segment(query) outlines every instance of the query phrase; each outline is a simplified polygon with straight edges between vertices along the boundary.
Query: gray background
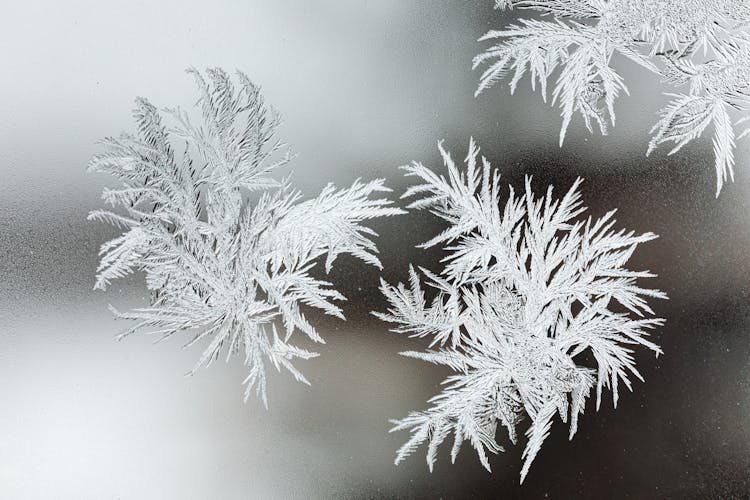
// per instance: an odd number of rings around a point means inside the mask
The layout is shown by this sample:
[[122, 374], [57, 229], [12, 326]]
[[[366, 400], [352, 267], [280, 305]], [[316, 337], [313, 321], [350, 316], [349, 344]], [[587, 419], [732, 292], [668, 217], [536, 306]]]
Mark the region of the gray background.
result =
[[[649, 129], [664, 98], [659, 80], [620, 60], [632, 95], [618, 101], [618, 124], [610, 137], [589, 136], [576, 120], [562, 149], [557, 146], [559, 116], [524, 84], [514, 97], [501, 85], [476, 100], [472, 96], [478, 76], [470, 71], [470, 58], [484, 46], [475, 39], [508, 20], [487, 1], [161, 1], [87, 1], [7, 3], [0, 17], [0, 230], [0, 498], [119, 498], [123, 499], [429, 497], [581, 498], [747, 497], [750, 491], [750, 267], [746, 250], [750, 242], [748, 149], [740, 144], [736, 180], [714, 200], [715, 178], [710, 140], [704, 137], [670, 158], [663, 149], [645, 158]], [[666, 354], [658, 360], [644, 350], [636, 356], [646, 381], [622, 396], [616, 412], [606, 403], [597, 414], [590, 401], [574, 441], [568, 442], [565, 426], [556, 422], [523, 487], [517, 486], [522, 446], [507, 445], [508, 452], [492, 458], [493, 474], [486, 474], [467, 445], [453, 467], [444, 449], [433, 474], [428, 473], [422, 450], [397, 468], [391, 462], [406, 433], [388, 434], [388, 420], [423, 407], [447, 372], [396, 355], [423, 344], [391, 333], [368, 312], [385, 307], [377, 291], [378, 272], [343, 257], [330, 277], [350, 299], [344, 306], [347, 322], [318, 318], [326, 343], [319, 358], [300, 364], [314, 387], [301, 386], [285, 375], [271, 378], [269, 412], [256, 401], [242, 404], [240, 383], [246, 373], [240, 363], [217, 364], [191, 378], [183, 375], [196, 361], [200, 348], [181, 350], [180, 339], [154, 346], [146, 335], [113, 341], [124, 325], [110, 319], [107, 303], [123, 308], [146, 303], [141, 279], [123, 280], [106, 293], [92, 291], [99, 244], [117, 233], [112, 228], [84, 221], [87, 211], [100, 206], [99, 192], [111, 179], [83, 173], [98, 138], [131, 129], [130, 112], [135, 95], [146, 96], [159, 106], [188, 105], [196, 99], [192, 82], [182, 71], [188, 66], [239, 68], [260, 84], [286, 120], [280, 133], [300, 154], [294, 165], [296, 183], [311, 196], [330, 180], [344, 186], [357, 178], [387, 177], [398, 194], [406, 184], [396, 167], [415, 158], [440, 169], [435, 142], [443, 137], [456, 158], [463, 156], [472, 134], [507, 181], [519, 187], [524, 174], [532, 173], [539, 189], [549, 183], [566, 190], [577, 175], [585, 177], [584, 196], [594, 216], [617, 206], [620, 227], [656, 232], [661, 238], [638, 249], [630, 265], [660, 274], [647, 284], [666, 291], [671, 299], [654, 305], [668, 324], [655, 335]], [[429, 214], [419, 213], [376, 223], [387, 281], [404, 280], [409, 261], [436, 268], [439, 252], [420, 252], [412, 247], [441, 229]]]

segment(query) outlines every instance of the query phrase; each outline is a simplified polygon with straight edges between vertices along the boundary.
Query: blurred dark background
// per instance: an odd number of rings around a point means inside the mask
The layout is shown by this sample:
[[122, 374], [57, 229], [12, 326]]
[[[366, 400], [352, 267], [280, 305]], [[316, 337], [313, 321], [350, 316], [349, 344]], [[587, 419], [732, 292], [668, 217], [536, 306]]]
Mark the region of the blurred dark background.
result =
[[[315, 2], [79, 1], [18, 2], [4, 7], [0, 27], [3, 69], [0, 73], [0, 276], [0, 498], [150, 499], [235, 498], [748, 498], [750, 494], [750, 239], [748, 147], [739, 144], [735, 180], [716, 198], [711, 138], [705, 137], [670, 157], [664, 148], [645, 158], [649, 130], [664, 99], [660, 80], [625, 61], [617, 61], [632, 92], [617, 103], [617, 125], [609, 137], [589, 136], [579, 120], [573, 123], [563, 148], [558, 148], [559, 113], [530, 90], [527, 80], [513, 97], [503, 83], [474, 100], [477, 73], [470, 70], [471, 58], [485, 46], [475, 40], [489, 29], [501, 27], [513, 14], [494, 12], [491, 1], [332, 0]], [[84, 173], [98, 138], [131, 129], [132, 99], [141, 94], [159, 106], [190, 105], [196, 97], [186, 66], [240, 68], [255, 80], [286, 119], [280, 133], [299, 154], [293, 168], [297, 185], [312, 196], [329, 180], [343, 186], [358, 178], [386, 177], [398, 196], [407, 184], [397, 167], [414, 159], [441, 170], [436, 141], [444, 138], [455, 158], [463, 158], [471, 135], [508, 182], [520, 188], [524, 174], [533, 174], [536, 187], [566, 190], [577, 176], [585, 177], [583, 196], [595, 217], [617, 206], [619, 227], [658, 233], [660, 238], [639, 248], [629, 266], [659, 274], [643, 284], [666, 291], [671, 299], [653, 304], [667, 323], [654, 336], [666, 354], [657, 359], [644, 350], [636, 356], [645, 381], [621, 396], [617, 411], [607, 402], [598, 413], [590, 400], [574, 441], [568, 443], [566, 425], [556, 422], [523, 487], [518, 485], [522, 443], [491, 459], [492, 475], [484, 470], [467, 444], [454, 466], [444, 448], [431, 475], [424, 460], [424, 448], [398, 467], [391, 462], [406, 433], [388, 434], [389, 420], [424, 407], [448, 372], [396, 354], [424, 344], [390, 332], [368, 312], [386, 307], [377, 289], [379, 272], [343, 257], [330, 277], [347, 297], [345, 322], [315, 317], [328, 344], [317, 347], [322, 356], [299, 365], [314, 385], [307, 388], [278, 373], [270, 380], [268, 412], [256, 401], [242, 404], [242, 363], [219, 364], [186, 378], [201, 349], [180, 350], [181, 338], [155, 346], [146, 335], [116, 343], [113, 337], [126, 325], [112, 320], [107, 303], [123, 308], [146, 303], [145, 288], [139, 276], [116, 284], [106, 293], [92, 291], [99, 244], [117, 234], [114, 229], [85, 221], [87, 211], [100, 206], [99, 192], [111, 179]], [[440, 253], [414, 249], [442, 227], [429, 213], [414, 213], [375, 223], [386, 281], [405, 280], [409, 262], [437, 269]]]

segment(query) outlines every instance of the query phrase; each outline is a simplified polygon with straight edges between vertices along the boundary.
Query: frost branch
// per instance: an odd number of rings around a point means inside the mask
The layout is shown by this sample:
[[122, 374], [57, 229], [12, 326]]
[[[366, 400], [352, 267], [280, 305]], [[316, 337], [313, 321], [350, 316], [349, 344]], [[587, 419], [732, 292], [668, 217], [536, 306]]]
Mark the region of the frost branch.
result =
[[385, 199], [372, 196], [389, 191], [380, 179], [367, 182], [355, 181], [351, 187], [339, 189], [329, 184], [315, 199], [304, 201], [288, 180], [272, 177], [273, 170], [291, 161], [291, 151], [275, 137], [280, 117], [265, 103], [258, 87], [239, 71], [234, 81], [221, 69], [209, 69], [203, 74], [191, 68], [199, 93], [200, 124], [194, 124], [186, 111], [179, 108], [161, 112], [145, 99], [137, 98], [134, 113], [137, 132], [103, 140], [105, 151], [92, 157], [88, 171], [110, 174], [121, 182], [120, 187], [104, 189], [102, 197], [107, 204], [121, 207], [119, 213], [108, 210], [92, 210], [88, 219], [109, 223], [123, 230], [121, 235], [102, 245], [95, 287], [103, 290], [115, 279], [137, 271], [144, 272], [148, 289], [152, 291], [150, 306], [115, 315], [137, 322], [120, 337], [143, 329], [166, 339], [179, 332], [192, 332], [194, 336], [187, 346], [201, 341], [207, 344], [193, 371], [221, 356], [242, 355], [250, 373], [246, 379], [245, 400], [254, 390], [267, 406], [265, 362], [290, 372], [298, 381], [309, 383], [291, 363], [297, 358], [308, 359], [318, 354], [290, 345], [290, 336], [299, 329], [315, 342], [324, 341], [307, 319], [305, 309], [316, 309], [343, 319], [343, 312], [334, 302], [345, 299], [329, 282], [313, 277], [309, 272], [323, 256], [328, 272], [339, 254], [348, 254], [379, 267], [373, 231], [362, 223], [370, 219], [404, 213]]
[[[410, 268], [408, 285], [381, 283], [381, 290], [391, 305], [386, 313], [373, 313], [383, 320], [396, 324], [393, 331], [431, 339], [430, 350], [401, 354], [451, 368], [455, 373], [444, 381], [445, 389], [429, 401], [432, 406], [395, 421], [393, 430], [411, 430], [412, 436], [397, 453], [396, 464], [408, 456], [423, 442], [428, 442], [427, 463], [432, 471], [438, 447], [450, 434], [455, 436], [450, 458], [454, 461], [463, 441], [469, 440], [484, 467], [490, 470], [487, 453], [503, 451], [494, 438], [498, 424], [505, 428], [512, 443], [517, 441], [517, 425], [527, 416], [529, 421], [521, 482], [549, 432], [555, 414], [569, 424], [571, 440], [591, 389], [595, 389], [597, 410], [604, 390], [611, 390], [615, 407], [621, 383], [631, 390], [632, 376], [642, 380], [633, 357], [633, 347], [641, 345], [660, 355], [661, 349], [648, 339], [648, 330], [664, 324], [662, 319], [654, 318], [646, 299], [667, 298], [661, 291], [638, 287], [637, 279], [655, 276], [648, 271], [631, 271], [623, 267], [639, 244], [655, 239], [656, 235], [614, 230], [614, 210], [597, 219], [578, 217], [585, 211], [579, 190], [581, 178], [560, 198], [554, 196], [551, 186], [543, 196], [537, 197], [527, 176], [523, 193], [516, 194], [511, 186], [507, 199], [502, 199], [499, 173], [493, 169], [471, 140], [465, 168], [461, 171], [440, 144], [440, 152], [449, 172], [446, 179], [418, 163], [403, 167], [407, 176], [417, 177], [421, 183], [408, 188], [404, 197], [414, 197], [409, 208], [427, 209], [448, 223], [447, 229], [421, 246], [446, 245], [445, 266], [439, 274]], [[428, 304], [420, 273], [436, 296]], [[590, 367], [584, 358], [594, 360]]]
[[750, 23], [750, 5], [744, 0], [506, 0], [496, 2], [496, 8], [517, 8], [540, 12], [543, 19], [522, 19], [504, 29], [487, 32], [479, 41], [493, 40], [497, 43], [474, 58], [474, 67], [487, 66], [480, 78], [477, 95], [507, 77], [512, 94], [525, 74], [529, 73], [533, 90], [538, 83], [545, 102], [548, 82], [556, 75], [551, 103], [560, 105], [562, 118], [560, 145], [575, 113], [580, 114], [587, 129], [592, 133], [594, 123], [605, 136], [615, 123], [614, 104], [621, 92], [629, 92], [624, 81], [612, 64], [616, 56], [622, 56], [658, 75], [669, 85], [685, 89], [680, 94], [669, 94], [674, 100], [659, 112], [660, 118], [652, 130], [653, 135], [647, 154], [664, 142], [676, 143], [672, 153], [700, 136], [708, 126], [712, 126], [718, 196], [725, 181], [733, 178], [735, 140], [747, 135], [748, 129], [737, 135], [734, 129], [746, 121], [750, 94], [750, 47], [747, 28]]

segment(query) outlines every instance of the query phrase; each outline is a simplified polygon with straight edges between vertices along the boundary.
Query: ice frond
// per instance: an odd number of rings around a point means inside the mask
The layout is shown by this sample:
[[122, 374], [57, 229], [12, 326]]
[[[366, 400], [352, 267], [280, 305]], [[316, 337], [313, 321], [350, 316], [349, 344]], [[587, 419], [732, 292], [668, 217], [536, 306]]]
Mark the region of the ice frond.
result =
[[501, 10], [508, 9], [512, 8], [513, 2], [513, 0], [495, 0], [495, 4], [493, 8]]
[[710, 125], [714, 127], [713, 143], [717, 181], [716, 197], [718, 196], [724, 183], [728, 179], [733, 179], [735, 139], [734, 127], [729, 114], [729, 105], [723, 99], [692, 95], [673, 95], [674, 99], [664, 108], [660, 112], [661, 118], [651, 131], [655, 134], [649, 144], [648, 155], [660, 144], [666, 142], [672, 142], [677, 143], [669, 154], [679, 151], [684, 145], [701, 136], [705, 129]]
[[661, 291], [639, 287], [637, 280], [655, 276], [647, 271], [633, 271], [624, 267], [638, 245], [653, 240], [657, 235], [615, 229], [614, 210], [599, 218], [582, 218], [585, 208], [580, 191], [581, 179], [576, 180], [567, 192], [555, 196], [551, 185], [542, 196], [535, 194], [530, 177], [518, 195], [511, 186], [506, 198], [500, 193], [500, 177], [471, 140], [464, 168], [460, 168], [440, 144], [448, 175], [439, 175], [417, 162], [405, 168], [406, 174], [420, 180], [405, 192], [412, 200], [411, 207], [427, 209], [447, 222], [450, 226], [427, 244], [442, 244], [448, 253], [444, 268], [438, 273], [410, 268], [408, 284], [390, 285], [382, 281], [381, 290], [391, 305], [386, 313], [373, 313], [383, 320], [395, 324], [393, 331], [432, 339], [429, 350], [404, 352], [405, 356], [448, 367], [454, 372], [445, 382], [445, 389], [430, 400], [431, 407], [395, 421], [393, 430], [409, 430], [413, 434], [397, 453], [396, 464], [414, 452], [421, 443], [428, 443], [427, 461], [431, 470], [440, 444], [453, 434], [452, 460], [465, 440], [474, 448], [483, 466], [490, 470], [489, 455], [503, 450], [495, 439], [497, 425], [504, 427], [512, 444], [518, 439], [517, 425], [526, 417], [530, 418], [521, 474], [522, 482], [548, 434], [555, 414], [568, 423], [570, 439], [578, 430], [578, 419], [594, 386], [598, 409], [604, 389], [610, 390], [616, 406], [621, 383], [630, 389], [633, 377], [643, 380], [635, 365], [634, 347], [641, 346], [660, 355], [660, 347], [648, 339], [649, 331], [664, 323], [653, 315], [647, 300], [667, 298]]
[[93, 210], [88, 219], [108, 223], [125, 231], [102, 246], [95, 287], [104, 290], [112, 280], [140, 270], [152, 295], [149, 307], [115, 315], [136, 322], [120, 336], [143, 330], [165, 339], [181, 332], [194, 333], [187, 346], [200, 342], [207, 345], [195, 367], [208, 365], [223, 354], [242, 356], [248, 368], [245, 398], [255, 391], [266, 403], [266, 363], [292, 374], [298, 381], [309, 383], [292, 362], [317, 355], [288, 343], [294, 331], [300, 331], [316, 342], [324, 341], [304, 314], [312, 308], [343, 319], [343, 312], [335, 303], [344, 299], [331, 283], [314, 277], [310, 272], [323, 255], [329, 271], [338, 255], [349, 254], [379, 267], [373, 231], [364, 224], [371, 219], [403, 213], [380, 194], [389, 192], [381, 179], [356, 183], [340, 190], [329, 184], [317, 198], [303, 202], [288, 180], [275, 178], [273, 170], [293, 159], [287, 148], [276, 137], [280, 116], [264, 102], [260, 89], [239, 71], [234, 79], [220, 69], [210, 69], [203, 73], [190, 68], [199, 92], [199, 121], [194, 123], [188, 111], [179, 108], [161, 111], [144, 98], [137, 99], [135, 110], [136, 134], [104, 139], [104, 151], [91, 158], [89, 171], [109, 174], [121, 182], [120, 187], [104, 189], [102, 199], [120, 211]]
[[735, 134], [734, 127], [746, 120], [750, 93], [750, 4], [742, 0], [622, 0], [606, 1], [578, 0], [511, 0], [499, 3], [496, 7], [538, 11], [543, 19], [523, 18], [503, 29], [489, 31], [479, 41], [491, 40], [496, 43], [474, 58], [474, 68], [484, 67], [476, 92], [477, 96], [502, 80], [507, 80], [512, 94], [528, 72], [533, 90], [538, 86], [546, 103], [548, 85], [554, 85], [551, 104], [560, 106], [562, 121], [559, 140], [562, 146], [568, 127], [577, 113], [590, 133], [596, 126], [604, 136], [615, 123], [615, 102], [623, 92], [628, 93], [626, 83], [613, 65], [622, 56], [656, 74], [672, 87], [686, 87], [687, 94], [671, 95], [678, 98], [660, 111], [661, 118], [654, 128], [655, 135], [649, 145], [649, 152], [664, 142], [676, 142], [674, 152], [700, 136], [709, 123], [714, 129], [713, 143], [717, 178], [717, 196], [726, 180], [733, 178], [735, 141], [747, 134]]

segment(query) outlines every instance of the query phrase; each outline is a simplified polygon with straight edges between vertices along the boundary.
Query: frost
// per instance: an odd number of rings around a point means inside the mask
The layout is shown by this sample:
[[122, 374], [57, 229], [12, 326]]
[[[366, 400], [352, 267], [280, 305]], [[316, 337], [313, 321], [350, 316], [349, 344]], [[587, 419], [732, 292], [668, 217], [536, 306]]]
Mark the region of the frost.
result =
[[744, 0], [497, 0], [496, 8], [516, 7], [541, 12], [542, 18], [523, 19], [503, 30], [490, 31], [479, 40], [500, 40], [474, 59], [474, 68], [488, 64], [480, 79], [477, 95], [504, 78], [510, 78], [511, 93], [528, 71], [534, 90], [538, 84], [546, 103], [548, 82], [556, 75], [551, 104], [560, 106], [562, 118], [560, 145], [575, 112], [580, 114], [590, 133], [596, 125], [604, 135], [615, 122], [614, 102], [622, 92], [629, 93], [624, 80], [613, 66], [614, 56], [619, 55], [661, 76], [663, 81], [683, 91], [667, 94], [673, 100], [659, 112], [660, 118], [653, 128], [647, 155], [662, 143], [671, 142], [675, 144], [670, 154], [701, 135], [708, 126], [712, 126], [718, 196], [725, 181], [733, 178], [735, 140], [750, 133], [750, 128], [736, 134], [735, 128], [750, 119], [747, 114], [750, 95], [750, 46], [747, 29], [750, 22], [750, 4]]
[[479, 150], [471, 140], [465, 171], [460, 171], [441, 144], [440, 151], [449, 173], [447, 179], [416, 163], [402, 168], [424, 183], [410, 187], [403, 197], [418, 196], [408, 208], [427, 209], [450, 224], [447, 229], [419, 247], [446, 244], [445, 268], [438, 274], [422, 268], [427, 285], [437, 293], [428, 305], [419, 272], [410, 267], [410, 284], [393, 286], [381, 281], [381, 289], [391, 305], [386, 313], [373, 313], [381, 319], [398, 324], [392, 331], [431, 339], [429, 350], [401, 354], [445, 366], [456, 373], [444, 380], [445, 389], [430, 400], [432, 407], [395, 421], [393, 431], [409, 429], [413, 435], [397, 452], [396, 464], [412, 453], [422, 442], [428, 442], [427, 463], [432, 471], [439, 445], [453, 433], [452, 461], [466, 439], [474, 447], [484, 468], [490, 469], [488, 454], [504, 450], [494, 439], [498, 423], [504, 427], [512, 444], [517, 441], [517, 426], [526, 417], [530, 417], [521, 473], [522, 483], [549, 430], [555, 414], [569, 424], [571, 440], [591, 389], [595, 389], [598, 410], [604, 389], [610, 390], [616, 407], [620, 382], [631, 390], [631, 376], [642, 380], [633, 357], [633, 347], [641, 345], [660, 355], [661, 349], [647, 338], [649, 329], [662, 325], [645, 300], [666, 297], [661, 291], [638, 287], [636, 279], [656, 276], [647, 271], [633, 271], [623, 268], [638, 244], [653, 240], [657, 235], [613, 230], [614, 210], [597, 219], [578, 220], [583, 211], [578, 179], [561, 199], [554, 198], [551, 186], [543, 197], [535, 196], [528, 176], [523, 193], [516, 194], [511, 186], [506, 202], [501, 204], [500, 176], [483, 156], [478, 163]]
[[[165, 339], [181, 331], [194, 333], [187, 346], [206, 341], [207, 346], [194, 369], [209, 364], [226, 350], [226, 358], [241, 355], [250, 372], [245, 380], [245, 401], [254, 389], [266, 405], [266, 362], [289, 371], [298, 381], [309, 383], [292, 363], [296, 358], [307, 359], [318, 355], [290, 344], [290, 336], [298, 329], [315, 342], [324, 342], [303, 311], [309, 307], [343, 319], [342, 310], [333, 302], [345, 299], [330, 283], [310, 275], [310, 270], [324, 257], [327, 273], [339, 254], [349, 254], [380, 268], [373, 230], [361, 224], [368, 219], [404, 213], [385, 199], [370, 196], [389, 191], [380, 179], [368, 182], [355, 181], [350, 187], [340, 190], [329, 184], [316, 198], [301, 202], [301, 193], [291, 187], [290, 180], [273, 178], [272, 171], [292, 160], [289, 149], [274, 137], [280, 118], [265, 104], [259, 88], [239, 71], [235, 82], [221, 69], [212, 69], [203, 74], [189, 69], [200, 91], [201, 124], [192, 123], [188, 113], [180, 108], [160, 112], [144, 98], [137, 99], [134, 115], [138, 133], [103, 140], [106, 151], [93, 157], [88, 171], [110, 174], [123, 183], [119, 188], [103, 190], [104, 202], [122, 209], [120, 213], [107, 210], [93, 210], [88, 219], [107, 222], [123, 230], [121, 235], [102, 245], [95, 287], [104, 290], [112, 280], [141, 270], [152, 293], [150, 306], [123, 313], [113, 310], [117, 317], [137, 321], [119, 337], [144, 329]], [[162, 123], [166, 117], [173, 125], [168, 128]]]

